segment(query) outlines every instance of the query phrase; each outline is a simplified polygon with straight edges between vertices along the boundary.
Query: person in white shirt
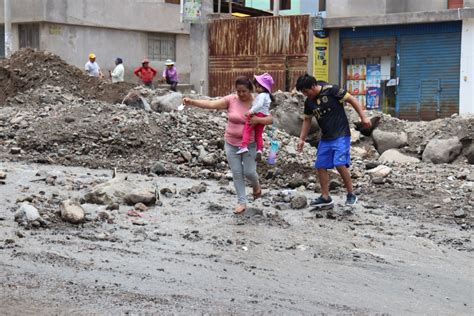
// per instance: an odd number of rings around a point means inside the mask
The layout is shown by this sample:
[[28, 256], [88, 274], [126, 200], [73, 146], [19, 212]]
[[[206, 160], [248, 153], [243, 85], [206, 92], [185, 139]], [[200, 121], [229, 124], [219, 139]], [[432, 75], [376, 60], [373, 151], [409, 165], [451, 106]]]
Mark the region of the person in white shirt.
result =
[[103, 76], [100, 67], [96, 61], [96, 56], [94, 53], [90, 53], [92, 54], [89, 54], [89, 60], [85, 65], [85, 71], [90, 75], [88, 76], [100, 77], [102, 78]]
[[124, 68], [123, 61], [122, 59], [118, 57], [115, 61], [116, 66], [112, 72], [109, 71], [112, 81], [112, 83], [123, 82], [124, 80]]

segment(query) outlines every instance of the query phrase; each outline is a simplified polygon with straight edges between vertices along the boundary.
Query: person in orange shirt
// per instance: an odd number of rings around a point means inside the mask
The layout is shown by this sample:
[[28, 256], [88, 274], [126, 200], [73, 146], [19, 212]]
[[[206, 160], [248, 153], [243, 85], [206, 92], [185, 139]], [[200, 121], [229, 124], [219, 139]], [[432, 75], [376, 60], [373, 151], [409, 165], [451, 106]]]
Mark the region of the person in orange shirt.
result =
[[134, 74], [140, 78], [144, 85], [150, 88], [153, 88], [152, 82], [157, 73], [157, 72], [153, 67], [149, 66], [149, 60], [145, 58], [142, 62], [142, 66], [135, 69]]

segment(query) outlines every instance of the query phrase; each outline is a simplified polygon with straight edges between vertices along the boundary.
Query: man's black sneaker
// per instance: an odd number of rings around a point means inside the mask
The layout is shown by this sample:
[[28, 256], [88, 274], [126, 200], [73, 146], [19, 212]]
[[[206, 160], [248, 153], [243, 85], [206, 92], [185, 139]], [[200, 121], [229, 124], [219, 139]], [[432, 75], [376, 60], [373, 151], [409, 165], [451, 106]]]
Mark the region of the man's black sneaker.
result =
[[357, 196], [352, 193], [349, 193], [347, 194], [346, 205], [354, 205], [356, 204], [358, 199]]
[[319, 207], [328, 206], [333, 204], [333, 201], [331, 197], [328, 197], [328, 199], [324, 199], [321, 195], [319, 198], [314, 200], [310, 202], [310, 206], [315, 207]]

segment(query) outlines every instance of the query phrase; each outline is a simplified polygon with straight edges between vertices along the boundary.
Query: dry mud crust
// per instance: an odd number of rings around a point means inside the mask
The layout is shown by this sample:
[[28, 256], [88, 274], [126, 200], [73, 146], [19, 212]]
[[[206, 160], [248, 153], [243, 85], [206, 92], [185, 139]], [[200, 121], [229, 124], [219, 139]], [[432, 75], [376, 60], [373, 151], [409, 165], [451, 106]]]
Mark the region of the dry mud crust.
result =
[[[243, 217], [231, 214], [236, 197], [228, 191], [231, 185], [221, 185], [213, 181], [205, 181], [206, 191], [188, 196], [176, 195], [161, 198], [163, 205], [152, 207], [141, 218], [146, 226], [136, 226], [127, 214], [129, 207], [121, 204], [118, 211], [112, 211], [115, 221], [110, 223], [93, 220], [77, 225], [54, 222], [48, 228], [26, 229], [17, 225], [10, 210], [18, 200], [32, 195], [32, 201], [80, 197], [92, 186], [110, 178], [110, 171], [56, 166], [3, 163], [1, 169], [7, 172], [6, 184], [0, 187], [0, 268], [0, 302], [3, 313], [28, 315], [57, 314], [105, 314], [170, 313], [259, 314], [272, 313], [292, 315], [329, 313], [370, 314], [446, 314], [467, 315], [471, 312], [472, 252], [459, 250], [445, 240], [446, 236], [469, 245], [469, 232], [460, 230], [457, 225], [425, 221], [421, 218], [405, 218], [390, 212], [395, 205], [365, 208], [362, 203], [353, 209], [352, 215], [340, 215], [344, 200], [338, 195], [334, 195], [336, 217], [316, 217], [309, 209], [277, 211], [269, 203], [278, 191], [266, 191], [263, 197], [255, 202]], [[155, 183], [160, 188], [168, 187], [179, 192], [203, 181], [198, 180], [126, 174], [131, 182]], [[55, 185], [35, 180], [49, 172], [59, 176]], [[88, 217], [93, 218], [104, 206], [84, 204]], [[46, 204], [36, 204], [43, 216], [55, 211]], [[312, 192], [300, 192], [311, 198]]]

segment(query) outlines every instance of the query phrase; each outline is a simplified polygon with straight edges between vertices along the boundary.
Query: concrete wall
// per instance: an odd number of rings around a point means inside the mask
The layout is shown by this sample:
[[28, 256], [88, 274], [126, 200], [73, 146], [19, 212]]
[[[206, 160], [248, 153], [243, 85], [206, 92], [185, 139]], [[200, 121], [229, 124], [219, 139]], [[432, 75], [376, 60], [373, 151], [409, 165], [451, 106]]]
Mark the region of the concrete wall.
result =
[[432, 11], [447, 10], [447, 0], [331, 0], [326, 2], [327, 8], [327, 17], [334, 17], [365, 16], [407, 12]]
[[[50, 23], [42, 23], [40, 30], [40, 48], [57, 54], [67, 62], [83, 69], [88, 58], [88, 54], [92, 52], [97, 55], [97, 61], [106, 75], [114, 66], [114, 61], [116, 57], [120, 57], [124, 59], [124, 65], [126, 69], [126, 80], [135, 81], [137, 80], [133, 73], [134, 68], [139, 66], [143, 58], [147, 57], [148, 51], [148, 33], [137, 31], [127, 31], [104, 28]], [[180, 76], [180, 82], [189, 82], [190, 64], [189, 35], [177, 35], [176, 42], [176, 63]], [[164, 61], [151, 61], [152, 66], [156, 68], [161, 73], [164, 67]]]
[[470, 113], [474, 113], [474, 102], [472, 96], [472, 91], [474, 91], [474, 19], [467, 19], [463, 21], [463, 24], [461, 50], [461, 65], [460, 88], [460, 106], [459, 110], [460, 114]]
[[[164, 3], [164, 0], [15, 0], [11, 1], [12, 7], [12, 22], [16, 23], [37, 21], [54, 22], [64, 24], [69, 24], [87, 26], [97, 26], [120, 29], [189, 34], [189, 25], [180, 22], [180, 5]], [[0, 0], [0, 23], [3, 23], [4, 16], [3, 9], [3, 0]]]

